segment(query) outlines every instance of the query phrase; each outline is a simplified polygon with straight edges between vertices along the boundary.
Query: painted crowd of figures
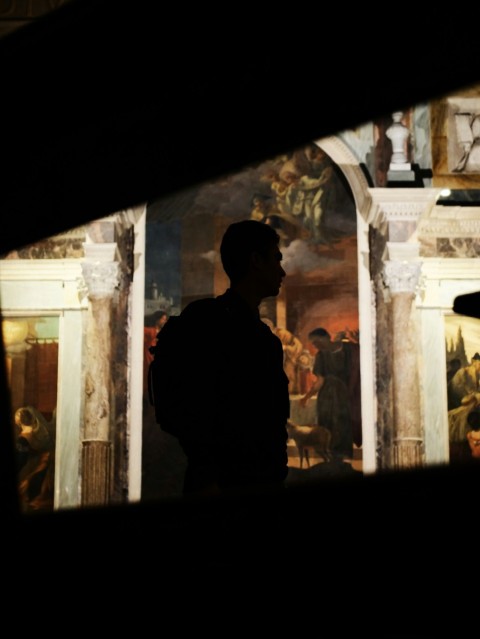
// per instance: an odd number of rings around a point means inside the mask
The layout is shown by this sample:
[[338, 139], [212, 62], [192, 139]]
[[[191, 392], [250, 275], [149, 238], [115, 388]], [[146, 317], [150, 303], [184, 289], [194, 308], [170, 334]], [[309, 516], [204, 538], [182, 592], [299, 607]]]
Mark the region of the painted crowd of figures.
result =
[[457, 359], [452, 359], [449, 363], [447, 375], [448, 421], [449, 426], [450, 462], [460, 462], [480, 458], [480, 354], [476, 353], [466, 366], [461, 366], [461, 362]]
[[[269, 318], [263, 316], [262, 320], [281, 341], [284, 355], [284, 369], [289, 380], [289, 395], [303, 407], [311, 400], [315, 403], [314, 415], [309, 421], [301, 423], [290, 420], [288, 427], [290, 437], [295, 443], [301, 465], [305, 462], [310, 465], [309, 451], [315, 453], [325, 461], [352, 459], [354, 445], [360, 448], [362, 444], [360, 365], [358, 333], [343, 331], [335, 335], [333, 339], [325, 328], [316, 328], [308, 334], [309, 349], [288, 329], [276, 326]], [[147, 318], [144, 333], [144, 375], [151, 358], [149, 347], [155, 343], [156, 335], [168, 319], [168, 315], [162, 310]]]

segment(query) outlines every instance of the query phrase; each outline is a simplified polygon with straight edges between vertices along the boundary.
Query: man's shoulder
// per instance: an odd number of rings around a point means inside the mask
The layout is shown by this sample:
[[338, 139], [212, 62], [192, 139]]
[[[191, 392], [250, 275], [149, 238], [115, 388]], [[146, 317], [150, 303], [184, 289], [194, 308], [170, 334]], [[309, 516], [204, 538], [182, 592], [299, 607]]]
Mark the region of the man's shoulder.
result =
[[218, 298], [212, 297], [207, 298], [203, 298], [192, 301], [188, 303], [181, 313], [181, 316], [187, 318], [199, 316], [203, 317], [206, 314], [215, 314], [222, 310], [222, 306]]
[[209, 327], [216, 328], [225, 322], [226, 314], [224, 305], [220, 302], [218, 298], [211, 297], [198, 299], [191, 302], [184, 308], [180, 315], [183, 325], [195, 327], [204, 330]]

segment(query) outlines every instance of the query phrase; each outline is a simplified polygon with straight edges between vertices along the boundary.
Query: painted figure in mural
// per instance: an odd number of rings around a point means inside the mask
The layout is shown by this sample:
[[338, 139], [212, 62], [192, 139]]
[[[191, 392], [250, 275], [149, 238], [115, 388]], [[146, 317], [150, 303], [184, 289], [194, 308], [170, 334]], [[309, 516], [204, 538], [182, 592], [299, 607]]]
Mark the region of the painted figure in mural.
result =
[[16, 432], [16, 442], [17, 450], [20, 461], [18, 478], [20, 503], [23, 511], [53, 509], [54, 483], [54, 466], [55, 444], [56, 414], [54, 410], [51, 421], [48, 421], [42, 413], [32, 406], [25, 406], [16, 409], [14, 417]]
[[338, 332], [333, 339], [332, 352], [332, 357], [338, 361], [342, 379], [345, 381], [347, 386], [351, 413], [353, 441], [358, 448], [362, 445], [361, 391], [360, 360], [360, 348], [358, 331], [353, 331], [347, 330]]
[[298, 394], [301, 386], [301, 365], [299, 360], [304, 350], [302, 342], [291, 332], [287, 329], [276, 326], [269, 318], [262, 318], [262, 320], [279, 339], [282, 345], [284, 357], [284, 369], [289, 381], [289, 394]]
[[452, 171], [459, 172], [478, 171], [480, 166], [480, 115], [473, 113], [455, 113], [455, 121], [457, 137], [457, 144], [462, 150], [462, 156]]
[[467, 420], [470, 430], [468, 430], [466, 435], [471, 454], [472, 459], [480, 461], [480, 413], [478, 409], [475, 409], [469, 413]]
[[[448, 382], [452, 379], [455, 374], [461, 367], [461, 360], [457, 357], [453, 358], [447, 362], [447, 384], [448, 386]], [[450, 405], [450, 401], [449, 399], [449, 403]]]
[[480, 407], [480, 392], [470, 392], [464, 396], [458, 406], [448, 411], [449, 438], [450, 454], [450, 461], [464, 461], [468, 459], [470, 454], [467, 438], [467, 433], [469, 429], [469, 415]]
[[281, 265], [282, 255], [279, 248], [279, 235], [268, 225], [252, 219], [230, 224], [223, 237], [220, 248], [222, 264], [230, 282], [229, 289], [214, 299], [197, 300], [188, 304], [181, 314], [188, 328], [183, 345], [187, 359], [186, 369], [191, 383], [185, 385], [185, 399], [178, 408], [178, 438], [187, 458], [184, 487], [184, 494], [214, 495], [261, 486], [266, 489], [283, 488], [288, 471], [286, 423], [289, 415], [288, 379], [283, 369], [283, 353], [281, 341], [259, 318], [259, 305], [263, 298], [278, 296], [285, 273]]
[[302, 169], [292, 159], [286, 161], [279, 172], [279, 177], [282, 182], [287, 185], [284, 198], [282, 200], [282, 208], [289, 215], [300, 220], [305, 227], [311, 232], [314, 240], [321, 241], [328, 241], [322, 232], [322, 220], [324, 191], [323, 186], [330, 180], [332, 173], [332, 166], [326, 166], [319, 177], [315, 177], [302, 173]]
[[317, 424], [329, 429], [332, 433], [331, 444], [331, 451], [336, 459], [351, 459], [353, 455], [353, 443], [352, 420], [348, 388], [346, 378], [345, 353], [339, 350], [331, 340], [330, 335], [326, 329], [319, 327], [309, 333], [308, 339], [317, 351], [313, 368], [313, 372], [316, 377], [315, 381], [309, 390], [301, 399], [301, 404], [305, 406], [310, 397], [317, 395], [316, 405], [317, 409]]
[[265, 176], [265, 180], [270, 180], [270, 186], [276, 202], [276, 208], [280, 217], [297, 228], [297, 237], [301, 237], [306, 231], [313, 243], [331, 245], [343, 235], [343, 230], [331, 227], [326, 223], [325, 214], [336, 210], [336, 199], [342, 187], [337, 181], [333, 163], [324, 151], [314, 143], [297, 150], [290, 156], [283, 159], [276, 172], [271, 171]]
[[144, 348], [143, 371], [143, 390], [145, 403], [148, 403], [148, 386], [147, 382], [148, 374], [148, 369], [153, 357], [149, 349], [155, 344], [158, 332], [163, 328], [168, 318], [168, 314], [163, 310], [158, 310], [145, 318], [144, 333]]
[[298, 392], [302, 395], [306, 393], [310, 387], [314, 377], [313, 372], [314, 358], [308, 349], [304, 348], [299, 356], [297, 360], [298, 368], [298, 375], [299, 383]]
[[312, 330], [309, 335], [309, 339], [315, 348], [321, 353], [316, 359], [321, 361], [321, 371], [330, 372], [338, 377], [345, 383], [348, 393], [352, 424], [353, 440], [357, 446], [361, 446], [362, 441], [361, 422], [361, 399], [360, 376], [360, 354], [358, 338], [358, 332], [346, 330], [338, 332], [332, 340], [328, 331], [322, 328]]
[[448, 382], [447, 386], [448, 402], [448, 409], [451, 410], [462, 405], [463, 398], [470, 394], [480, 390], [480, 359], [472, 358], [471, 363], [458, 369]]

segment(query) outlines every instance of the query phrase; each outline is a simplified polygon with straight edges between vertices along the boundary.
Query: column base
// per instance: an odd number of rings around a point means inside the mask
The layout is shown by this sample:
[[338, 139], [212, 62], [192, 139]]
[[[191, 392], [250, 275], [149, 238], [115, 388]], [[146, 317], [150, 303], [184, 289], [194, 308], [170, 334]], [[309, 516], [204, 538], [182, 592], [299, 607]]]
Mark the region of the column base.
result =
[[423, 466], [423, 439], [416, 437], [407, 437], [403, 438], [395, 439], [393, 448], [394, 458], [394, 468], [399, 469], [420, 467]]
[[110, 500], [111, 472], [111, 442], [100, 440], [88, 440], [82, 442], [83, 446], [82, 453], [82, 489], [81, 502], [83, 506], [102, 505], [108, 504]]

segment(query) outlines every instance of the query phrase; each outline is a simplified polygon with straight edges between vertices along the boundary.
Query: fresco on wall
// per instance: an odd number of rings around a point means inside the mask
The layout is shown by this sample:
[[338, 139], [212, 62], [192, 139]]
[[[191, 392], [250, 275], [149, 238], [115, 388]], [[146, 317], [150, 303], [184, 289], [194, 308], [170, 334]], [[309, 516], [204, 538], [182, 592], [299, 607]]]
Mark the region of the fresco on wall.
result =
[[[318, 473], [361, 470], [361, 449], [362, 443], [359, 351], [357, 239], [356, 232], [356, 208], [351, 190], [339, 168], [315, 143], [294, 151], [150, 203], [147, 208], [145, 300], [145, 370], [148, 363], [147, 348], [156, 333], [155, 324], [163, 315], [178, 314], [191, 300], [222, 294], [229, 284], [219, 259], [219, 245], [224, 231], [230, 223], [242, 219], [254, 219], [273, 226], [280, 235], [284, 269], [287, 274], [278, 298], [264, 300], [260, 308], [262, 319], [279, 336], [284, 348], [284, 366], [290, 382], [291, 416], [289, 448], [290, 479], [300, 481]], [[180, 494], [185, 459], [175, 442], [154, 423], [152, 409], [144, 395], [142, 494], [145, 499]], [[337, 414], [327, 428], [318, 422], [317, 392], [305, 401], [304, 397], [315, 382], [319, 370], [338, 379], [337, 392], [343, 399], [344, 414]], [[345, 453], [340, 459], [335, 453], [338, 430], [342, 428]], [[320, 348], [310, 334], [316, 329], [323, 329], [328, 337]]]
[[448, 167], [454, 173], [480, 173], [480, 98], [473, 98], [451, 97], [448, 101]]
[[18, 485], [21, 509], [25, 512], [53, 510], [54, 500], [57, 383], [58, 373], [58, 350], [59, 322], [58, 317], [5, 317], [2, 322], [2, 333], [5, 345], [7, 377], [11, 396], [15, 450], [18, 467]]
[[476, 84], [459, 90], [449, 95], [442, 96], [430, 102], [430, 111], [432, 166], [432, 184], [435, 187], [464, 190], [479, 189], [480, 159], [480, 85]]
[[472, 457], [472, 452], [468, 443], [467, 433], [471, 431], [475, 421], [480, 419], [480, 320], [459, 315], [445, 317], [447, 376], [447, 392], [450, 462], [454, 463], [470, 461]]

